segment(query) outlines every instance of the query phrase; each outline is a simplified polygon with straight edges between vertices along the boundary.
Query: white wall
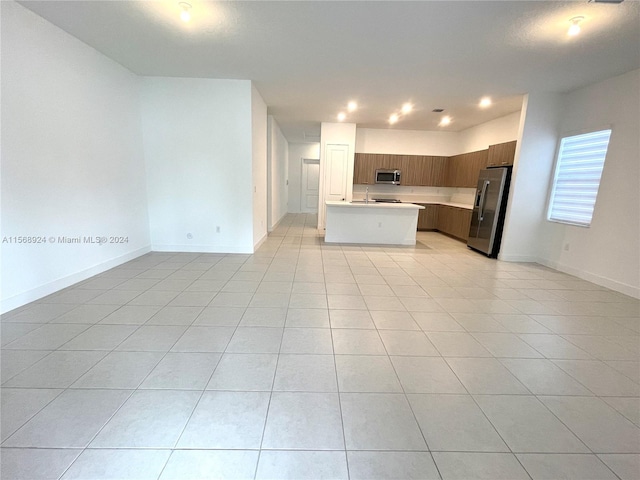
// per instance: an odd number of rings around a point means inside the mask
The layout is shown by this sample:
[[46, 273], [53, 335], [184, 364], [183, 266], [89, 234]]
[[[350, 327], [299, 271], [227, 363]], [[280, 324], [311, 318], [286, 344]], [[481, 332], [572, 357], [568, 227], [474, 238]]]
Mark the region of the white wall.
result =
[[289, 162], [288, 155], [289, 145], [278, 124], [271, 114], [268, 118], [268, 221], [268, 230], [271, 231], [286, 214], [288, 210], [288, 188], [287, 184], [289, 173]]
[[519, 111], [503, 117], [469, 128], [458, 133], [459, 137], [457, 144], [458, 150], [456, 154], [472, 152], [486, 149], [491, 145], [516, 140], [518, 137], [520, 122], [521, 112]]
[[356, 153], [377, 153], [388, 154], [450, 156], [486, 149], [489, 145], [511, 141], [517, 138], [520, 119], [520, 112], [516, 112], [459, 132], [380, 129], [357, 128], [356, 137]]
[[253, 244], [254, 250], [266, 239], [267, 233], [268, 216], [267, 207], [268, 200], [267, 171], [268, 167], [267, 140], [267, 106], [260, 94], [252, 83], [251, 88], [251, 131], [252, 153], [252, 176], [254, 189], [253, 198]]
[[334, 144], [347, 145], [348, 149], [348, 157], [346, 171], [346, 195], [345, 200], [349, 202], [352, 200], [355, 149], [356, 135], [356, 124], [348, 123], [332, 123], [322, 122], [321, 127], [320, 158], [319, 202], [318, 213], [318, 228], [324, 228], [325, 207], [324, 190], [325, 164], [325, 154], [327, 145]]
[[266, 205], [266, 186], [253, 185], [254, 163], [252, 145], [253, 137], [252, 110], [259, 107], [252, 94], [251, 82], [246, 80], [227, 80], [149, 77], [144, 79], [142, 98], [144, 144], [148, 178], [148, 196], [152, 249], [162, 251], [235, 252], [251, 253], [254, 246], [254, 193], [263, 197]]
[[144, 166], [138, 98], [139, 82], [136, 76], [111, 60], [14, 2], [2, 1], [1, 5], [2, 115], [1, 167], [2, 187], [1, 236], [42, 236], [46, 238], [62, 236], [126, 236], [127, 244], [56, 244], [28, 245], [2, 244], [2, 312], [7, 311], [89, 277], [149, 251], [149, 237]]
[[[567, 94], [560, 126], [560, 136], [611, 127], [612, 132], [591, 226], [586, 228], [545, 221], [540, 237], [539, 257], [542, 263], [636, 297], [640, 297], [640, 148], [639, 140], [640, 124], [640, 69]], [[566, 244], [569, 250], [563, 250]]]
[[288, 212], [297, 213], [301, 213], [301, 187], [302, 159], [320, 159], [320, 143], [309, 143], [301, 144], [289, 143], [288, 152], [288, 160], [289, 164], [288, 169], [289, 180], [288, 191]]
[[460, 135], [456, 132], [422, 131], [409, 130], [379, 129], [357, 128], [356, 135], [355, 153], [370, 153], [414, 155], [450, 156], [460, 153], [458, 144]]
[[499, 255], [500, 260], [533, 262], [537, 260], [542, 226], [545, 216], [549, 184], [557, 142], [557, 132], [562, 104], [562, 94], [531, 93], [525, 96], [516, 151], [501, 248]]

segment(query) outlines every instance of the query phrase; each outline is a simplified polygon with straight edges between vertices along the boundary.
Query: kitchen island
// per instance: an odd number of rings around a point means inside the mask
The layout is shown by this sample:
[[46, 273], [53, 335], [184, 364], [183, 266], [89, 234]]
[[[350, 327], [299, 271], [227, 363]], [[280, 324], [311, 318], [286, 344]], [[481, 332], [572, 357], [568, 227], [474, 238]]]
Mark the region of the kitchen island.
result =
[[392, 245], [415, 245], [416, 239], [418, 212], [425, 207], [409, 203], [393, 203], [326, 201], [326, 224], [325, 243], [346, 243]]

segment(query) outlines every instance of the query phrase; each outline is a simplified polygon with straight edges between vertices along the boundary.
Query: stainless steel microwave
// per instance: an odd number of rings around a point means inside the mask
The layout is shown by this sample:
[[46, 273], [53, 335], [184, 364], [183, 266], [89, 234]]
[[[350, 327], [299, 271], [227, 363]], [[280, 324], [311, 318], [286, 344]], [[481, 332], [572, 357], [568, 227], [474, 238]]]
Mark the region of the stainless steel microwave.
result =
[[386, 184], [401, 185], [401, 170], [383, 169], [377, 169], [375, 173], [375, 184]]

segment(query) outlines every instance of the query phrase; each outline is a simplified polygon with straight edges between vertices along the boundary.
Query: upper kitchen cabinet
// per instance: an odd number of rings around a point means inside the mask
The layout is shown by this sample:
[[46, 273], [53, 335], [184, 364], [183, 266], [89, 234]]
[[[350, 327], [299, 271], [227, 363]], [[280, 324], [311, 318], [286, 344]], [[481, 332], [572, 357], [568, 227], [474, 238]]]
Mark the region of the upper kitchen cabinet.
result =
[[385, 154], [356, 153], [354, 160], [354, 184], [363, 184], [368, 185], [375, 184], [375, 171], [379, 169], [401, 169], [403, 156], [399, 155]]
[[378, 168], [384, 168], [376, 165], [382, 165], [384, 155], [356, 153], [354, 160], [354, 184], [375, 184], [375, 170]]
[[448, 187], [457, 187], [472, 188], [476, 187], [479, 171], [486, 168], [488, 159], [488, 150], [477, 151], [449, 157], [446, 163], [444, 185]]
[[402, 185], [409, 186], [444, 186], [444, 181], [445, 168], [447, 157], [429, 156], [422, 156], [408, 155], [402, 157], [402, 162], [401, 166], [402, 174]]
[[513, 141], [494, 145], [490, 145], [488, 151], [488, 161], [487, 166], [493, 167], [496, 166], [509, 166], [513, 165], [515, 155], [516, 145], [517, 141]]
[[428, 158], [421, 155], [400, 155], [400, 170], [402, 170], [401, 185], [413, 186], [418, 185], [423, 185], [422, 180], [427, 161], [425, 160]]
[[399, 158], [400, 162], [401, 178], [401, 185], [408, 186], [415, 186], [420, 184], [425, 161], [423, 156], [404, 155]]
[[375, 170], [380, 169], [396, 169], [401, 170], [401, 184], [407, 186], [444, 186], [445, 168], [448, 157], [430, 156], [357, 153], [356, 153], [354, 167], [354, 184], [362, 184], [369, 185], [375, 183]]

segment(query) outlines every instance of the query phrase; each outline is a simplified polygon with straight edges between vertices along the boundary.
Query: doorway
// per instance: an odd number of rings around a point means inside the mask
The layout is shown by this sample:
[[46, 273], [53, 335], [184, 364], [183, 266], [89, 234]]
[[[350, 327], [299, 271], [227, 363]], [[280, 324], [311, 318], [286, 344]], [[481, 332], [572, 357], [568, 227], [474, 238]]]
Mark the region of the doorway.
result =
[[303, 158], [302, 161], [301, 184], [301, 193], [300, 204], [302, 213], [317, 213], [319, 197], [319, 171], [320, 163], [319, 159], [307, 159]]

